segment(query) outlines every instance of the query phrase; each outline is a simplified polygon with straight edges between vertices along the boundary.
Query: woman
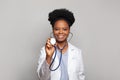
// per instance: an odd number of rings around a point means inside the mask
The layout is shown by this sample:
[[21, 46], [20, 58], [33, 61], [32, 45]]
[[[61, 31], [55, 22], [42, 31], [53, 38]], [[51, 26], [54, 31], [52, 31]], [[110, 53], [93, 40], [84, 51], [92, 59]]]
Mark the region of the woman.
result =
[[57, 9], [49, 13], [49, 19], [48, 19], [50, 22], [51, 23], [54, 37], [56, 40], [56, 44], [54, 45], [53, 46], [50, 42], [51, 38], [49, 38], [47, 39], [45, 47], [42, 48], [40, 52], [40, 57], [38, 63], [38, 68], [37, 72], [40, 80], [84, 80], [85, 77], [84, 72], [82, 57], [81, 50], [71, 44], [67, 41], [67, 39], [70, 33], [70, 28], [74, 22], [75, 20], [74, 16], [72, 12], [66, 9]]

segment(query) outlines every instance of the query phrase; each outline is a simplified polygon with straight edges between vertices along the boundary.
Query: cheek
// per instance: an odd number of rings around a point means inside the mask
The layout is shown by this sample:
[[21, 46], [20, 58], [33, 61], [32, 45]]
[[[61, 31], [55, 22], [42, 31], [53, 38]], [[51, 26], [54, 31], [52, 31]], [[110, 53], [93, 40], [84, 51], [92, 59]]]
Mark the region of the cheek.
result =
[[70, 31], [69, 31], [65, 33], [67, 34], [65, 35], [69, 36]]
[[53, 31], [53, 35], [57, 35], [59, 33], [57, 31]]
[[54, 31], [53, 32], [53, 36], [56, 38], [58, 34], [58, 32]]

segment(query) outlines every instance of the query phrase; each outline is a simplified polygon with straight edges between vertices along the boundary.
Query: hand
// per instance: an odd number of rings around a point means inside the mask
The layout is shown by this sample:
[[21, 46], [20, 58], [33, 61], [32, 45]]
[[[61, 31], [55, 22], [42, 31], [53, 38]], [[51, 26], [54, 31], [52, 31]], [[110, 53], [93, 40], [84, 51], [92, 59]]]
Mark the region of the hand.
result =
[[50, 38], [48, 38], [45, 46], [46, 56], [46, 60], [48, 63], [49, 65], [50, 63], [55, 50], [54, 46], [50, 43]]

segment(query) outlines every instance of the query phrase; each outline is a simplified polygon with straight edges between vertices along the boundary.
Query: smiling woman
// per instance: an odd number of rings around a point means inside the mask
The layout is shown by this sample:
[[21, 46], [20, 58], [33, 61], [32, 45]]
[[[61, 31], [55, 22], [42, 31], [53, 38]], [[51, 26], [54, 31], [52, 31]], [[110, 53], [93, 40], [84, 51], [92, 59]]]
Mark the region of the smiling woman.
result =
[[59, 20], [55, 22], [53, 29], [54, 37], [56, 38], [57, 42], [61, 43], [66, 41], [68, 40], [66, 40], [69, 34], [70, 30], [69, 26], [65, 20]]
[[[68, 37], [70, 32], [70, 28], [74, 22], [75, 20], [74, 16], [72, 12], [66, 9], [57, 9], [49, 13], [49, 20], [52, 26], [53, 34], [56, 41], [55, 45], [52, 45], [50, 42], [51, 39], [49, 38], [47, 39], [45, 47], [44, 46], [41, 50], [40, 57], [38, 63], [38, 71], [37, 69], [38, 75], [40, 80], [84, 80], [85, 78], [84, 72], [84, 68], [83, 63], [81, 50], [69, 43], [67, 40]], [[60, 61], [59, 59], [60, 57]]]

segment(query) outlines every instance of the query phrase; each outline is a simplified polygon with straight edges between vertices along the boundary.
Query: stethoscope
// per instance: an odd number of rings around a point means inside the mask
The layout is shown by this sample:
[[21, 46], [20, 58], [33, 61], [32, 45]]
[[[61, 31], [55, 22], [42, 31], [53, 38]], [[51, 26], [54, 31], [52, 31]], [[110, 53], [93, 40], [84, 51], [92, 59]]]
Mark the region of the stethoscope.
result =
[[[64, 46], [63, 47], [63, 48], [60, 49], [59, 47], [55, 46], [54, 45], [55, 50], [55, 54], [52, 61], [51, 62], [49, 68], [50, 71], [54, 71], [58, 69], [60, 66], [62, 59], [62, 50], [64, 49], [67, 43], [66, 42]], [[60, 51], [60, 54], [59, 63], [57, 67], [53, 69], [51, 67], [53, 64], [55, 60], [57, 53], [57, 47]], [[67, 42], [70, 41], [73, 36], [73, 35], [70, 31], [71, 37]], [[52, 41], [53, 44], [56, 42], [54, 38], [52, 38], [53, 40], [52, 39], [53, 43]], [[50, 36], [51, 38], [51, 33]]]
[[51, 62], [49, 67], [50, 71], [54, 71], [58, 69], [60, 66], [62, 59], [62, 50], [65, 48], [66, 44], [65, 44], [61, 50], [59, 47], [60, 52], [60, 56], [59, 63], [57, 67], [53, 69], [51, 67], [53, 64], [57, 54], [57, 46], [54, 46], [55, 50], [55, 54], [53, 59], [52, 62]]

